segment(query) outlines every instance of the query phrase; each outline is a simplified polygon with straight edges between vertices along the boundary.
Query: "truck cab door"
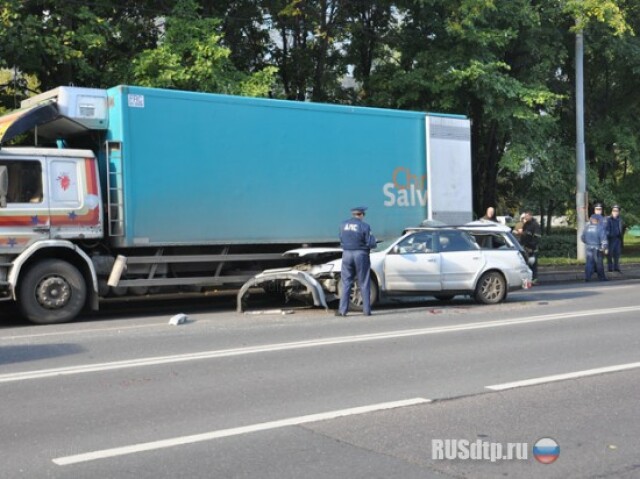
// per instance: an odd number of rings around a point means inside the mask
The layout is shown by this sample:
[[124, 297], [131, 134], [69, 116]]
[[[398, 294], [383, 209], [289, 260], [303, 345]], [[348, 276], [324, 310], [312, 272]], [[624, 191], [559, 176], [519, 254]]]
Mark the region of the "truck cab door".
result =
[[65, 239], [90, 238], [97, 238], [102, 237], [101, 206], [99, 195], [96, 163], [94, 158], [70, 157], [48, 157], [48, 182], [51, 237]]
[[13, 155], [3, 156], [0, 149], [0, 167], [4, 171], [3, 175], [6, 182], [6, 193], [0, 205], [0, 254], [18, 254], [31, 244], [39, 240], [49, 238], [50, 221], [46, 179], [46, 164], [44, 158], [34, 157], [17, 157]]

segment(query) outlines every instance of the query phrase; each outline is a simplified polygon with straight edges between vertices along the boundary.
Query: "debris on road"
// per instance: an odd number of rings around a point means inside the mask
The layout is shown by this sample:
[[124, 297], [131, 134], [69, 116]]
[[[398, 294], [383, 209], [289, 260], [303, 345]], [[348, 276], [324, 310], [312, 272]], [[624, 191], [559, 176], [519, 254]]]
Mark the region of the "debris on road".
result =
[[282, 315], [293, 314], [294, 312], [293, 310], [289, 309], [271, 309], [271, 310], [249, 311], [245, 312], [245, 314], [254, 315]]
[[181, 313], [172, 317], [169, 322], [170, 325], [180, 325], [186, 323], [189, 317], [185, 314]]

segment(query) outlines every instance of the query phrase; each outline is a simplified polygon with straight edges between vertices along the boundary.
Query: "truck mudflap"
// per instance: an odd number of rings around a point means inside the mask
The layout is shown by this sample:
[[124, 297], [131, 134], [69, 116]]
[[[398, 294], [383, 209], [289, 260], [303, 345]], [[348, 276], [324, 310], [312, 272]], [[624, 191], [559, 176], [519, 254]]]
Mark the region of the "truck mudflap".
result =
[[314, 305], [319, 307], [322, 306], [327, 310], [328, 308], [325, 295], [321, 285], [313, 276], [303, 271], [292, 269], [274, 269], [265, 271], [256, 275], [250, 279], [242, 286], [237, 295], [237, 313], [243, 313], [243, 298], [250, 288], [268, 281], [281, 280], [294, 280], [304, 285], [313, 297]]

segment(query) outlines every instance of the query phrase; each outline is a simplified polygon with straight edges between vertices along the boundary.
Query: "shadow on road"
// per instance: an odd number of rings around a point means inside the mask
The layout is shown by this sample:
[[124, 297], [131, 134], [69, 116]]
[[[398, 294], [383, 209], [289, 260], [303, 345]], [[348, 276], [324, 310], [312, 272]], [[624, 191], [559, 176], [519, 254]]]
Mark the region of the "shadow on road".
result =
[[82, 353], [86, 349], [76, 344], [62, 343], [60, 344], [19, 345], [13, 346], [0, 346], [0, 365], [3, 365], [22, 362], [30, 362], [64, 356], [67, 356]]
[[[234, 312], [236, 308], [236, 296], [229, 294], [214, 296], [207, 296], [188, 294], [178, 294], [165, 297], [143, 297], [131, 299], [111, 299], [101, 303], [100, 311], [82, 313], [77, 322], [98, 321], [124, 319], [128, 316], [156, 315], [160, 314], [170, 316], [178, 313], [193, 314], [201, 313]], [[504, 304], [522, 304], [526, 305], [545, 304], [569, 300], [586, 298], [606, 293], [606, 285], [615, 283], [611, 282], [603, 284], [602, 288], [597, 290], [593, 287], [585, 288], [585, 283], [566, 284], [558, 290], [558, 285], [546, 285], [536, 286], [529, 290], [510, 293]], [[437, 300], [432, 296], [416, 295], [389, 298], [375, 306], [375, 310], [380, 311], [404, 308], [468, 309], [485, 307], [477, 303], [470, 295], [459, 295], [448, 301]], [[277, 308], [288, 309], [306, 308], [310, 305], [295, 300], [287, 303], [280, 298], [263, 294], [251, 294], [245, 311], [250, 312]], [[34, 326], [20, 317], [18, 309], [14, 303], [0, 303], [0, 328]], [[328, 304], [332, 315], [337, 306], [337, 302]]]

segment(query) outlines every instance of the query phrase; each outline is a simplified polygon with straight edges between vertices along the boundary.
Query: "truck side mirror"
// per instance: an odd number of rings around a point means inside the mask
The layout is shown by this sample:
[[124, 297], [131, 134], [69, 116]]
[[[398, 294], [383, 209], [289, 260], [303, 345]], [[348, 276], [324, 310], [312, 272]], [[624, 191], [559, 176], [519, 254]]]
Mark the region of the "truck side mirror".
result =
[[9, 175], [8, 174], [8, 170], [7, 166], [2, 165], [0, 168], [0, 208], [5, 208], [7, 204], [8, 184]]

